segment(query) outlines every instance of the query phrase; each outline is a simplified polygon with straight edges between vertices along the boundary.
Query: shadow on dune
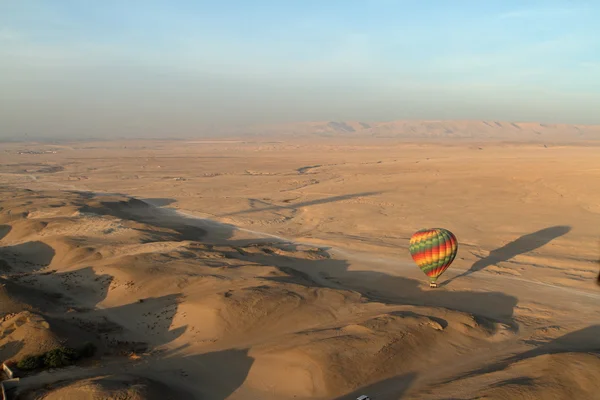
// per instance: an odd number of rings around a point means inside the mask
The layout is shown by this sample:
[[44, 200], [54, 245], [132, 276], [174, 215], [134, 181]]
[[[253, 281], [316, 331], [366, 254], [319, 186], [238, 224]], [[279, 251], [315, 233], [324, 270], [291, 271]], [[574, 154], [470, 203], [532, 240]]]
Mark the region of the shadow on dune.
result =
[[335, 400], [354, 400], [361, 395], [366, 395], [375, 400], [397, 400], [401, 399], [410, 387], [413, 382], [417, 377], [417, 373], [409, 373], [404, 375], [393, 377], [361, 388], [353, 392], [336, 398]]
[[[188, 327], [171, 328], [181, 297], [180, 293], [164, 296], [147, 298], [134, 303], [103, 309], [80, 309], [68, 314], [54, 312], [51, 316], [46, 318], [55, 331], [62, 337], [68, 338], [68, 343], [72, 345], [84, 341], [95, 341], [100, 345], [99, 349], [106, 355], [117, 356], [128, 356], [134, 353], [141, 354], [168, 343], [182, 335]], [[121, 367], [110, 367], [106, 370], [91, 368], [76, 379], [91, 378], [96, 376], [132, 374], [155, 379], [160, 382], [162, 370], [173, 372], [188, 368], [192, 374], [202, 364], [208, 370], [216, 370], [210, 358], [201, 364], [190, 357], [175, 355], [171, 357], [159, 353], [157, 357], [145, 359], [145, 354], [140, 364], [128, 360], [124, 371]], [[44, 385], [34, 376], [23, 378], [19, 386], [24, 390], [36, 390]], [[233, 360], [223, 359], [221, 369], [223, 374], [241, 367], [243, 363], [233, 367], [228, 363]], [[66, 370], [57, 370], [54, 381], [61, 381], [63, 374], [65, 379], [69, 379], [70, 372]], [[226, 383], [233, 392], [236, 383], [235, 379]], [[214, 385], [213, 381], [207, 380], [205, 385]], [[224, 387], [220, 392], [227, 393]], [[198, 382], [194, 380], [190, 387]], [[185, 398], [192, 398], [186, 394]], [[73, 338], [73, 333], [78, 336]], [[90, 339], [93, 335], [96, 339]], [[249, 370], [249, 364], [245, 373]]]
[[[178, 305], [181, 301], [181, 294], [175, 294], [141, 299], [136, 302], [109, 308], [96, 308], [107, 296], [113, 277], [107, 274], [97, 275], [91, 266], [74, 271], [65, 273], [48, 275], [48, 279], [58, 279], [69, 282], [70, 288], [65, 288], [65, 297], [62, 303], [66, 306], [71, 306], [74, 312], [67, 314], [65, 318], [57, 317], [66, 320], [70, 318], [86, 331], [96, 334], [98, 338], [108, 342], [108, 345], [118, 342], [121, 348], [133, 351], [160, 346], [178, 338], [185, 332], [186, 326], [170, 329], [177, 311]], [[71, 304], [70, 296], [76, 297], [78, 302]], [[85, 285], [77, 285], [77, 282], [85, 282]]]
[[478, 375], [491, 373], [503, 370], [509, 367], [513, 363], [540, 356], [549, 354], [572, 353], [587, 353], [600, 354], [600, 325], [595, 325], [573, 332], [567, 334], [535, 348], [508, 358], [500, 362], [482, 368], [445, 382], [445, 384], [455, 379], [462, 379]]
[[0, 247], [0, 264], [5, 270], [7, 267], [12, 271], [24, 273], [33, 272], [50, 265], [55, 255], [55, 251], [51, 246], [39, 241], [32, 241], [17, 245]]
[[[5, 278], [0, 278], [0, 282], [9, 297], [19, 303], [28, 305], [37, 312], [49, 314], [67, 310], [72, 307], [79, 308], [92, 308], [106, 298], [113, 277], [107, 274], [97, 275], [92, 267], [85, 267], [78, 270], [60, 273], [53, 271], [38, 273], [37, 268], [32, 268], [24, 273], [20, 270], [11, 269]], [[23, 264], [21, 260], [15, 262]], [[72, 300], [77, 296], [77, 301]]]
[[[182, 389], [192, 386], [193, 390], [201, 393], [201, 399], [225, 400], [243, 385], [255, 360], [248, 355], [248, 349], [231, 349], [188, 356], [183, 356], [176, 353], [182, 349], [176, 349], [161, 359], [160, 365], [151, 367], [151, 373], [157, 370], [180, 370], [185, 379], [186, 383], [182, 385]], [[249, 395], [240, 397], [255, 398]]]
[[[128, 220], [153, 226], [162, 229], [166, 229], [174, 231], [170, 240], [192, 240], [196, 241], [200, 240], [206, 235], [206, 231], [198, 226], [190, 223], [189, 218], [179, 215], [167, 209], [162, 209], [140, 200], [132, 198], [126, 201], [101, 201], [99, 207], [93, 207], [88, 205], [84, 205], [80, 208], [80, 212], [112, 216], [124, 220]], [[166, 239], [163, 234], [161, 239]]]
[[0, 347], [0, 360], [3, 361], [8, 360], [19, 353], [24, 346], [23, 341], [19, 340], [13, 340]]
[[[125, 376], [142, 377], [168, 386], [168, 392], [172, 397], [162, 397], [166, 399], [197, 399], [226, 400], [243, 385], [255, 360], [248, 355], [248, 349], [232, 349], [188, 356], [178, 354], [184, 347], [163, 354], [159, 358], [145, 360], [139, 363], [131, 362], [124, 372], [121, 368], [97, 369], [91, 369], [85, 374], [76, 379], [86, 379], [107, 376], [111, 375], [116, 378]], [[35, 377], [21, 379], [19, 387], [25, 393], [37, 390], [43, 386], [43, 382], [39, 382]], [[68, 371], [61, 371], [54, 374], [63, 374], [64, 379], [74, 381]], [[242, 392], [239, 398], [257, 398], [253, 392], [249, 394]], [[55, 376], [54, 380], [59, 382], [63, 380]]]
[[188, 326], [184, 326], [174, 329], [170, 329], [178, 309], [178, 305], [181, 301], [182, 295], [178, 293], [157, 297], [150, 297], [134, 303], [94, 311], [92, 317], [103, 317], [112, 322], [125, 327], [129, 326], [134, 336], [139, 336], [142, 331], [146, 341], [150, 346], [159, 346], [170, 342], [181, 336], [186, 330]]
[[76, 296], [78, 300], [78, 306], [88, 307], [92, 308], [104, 300], [107, 296], [111, 283], [114, 280], [113, 276], [106, 274], [98, 275], [92, 267], [88, 266], [77, 270], [61, 273], [55, 273], [46, 277], [40, 277], [40, 279], [56, 279], [60, 281], [63, 292], [68, 297], [72, 297]]
[[0, 240], [1, 240], [12, 230], [12, 226], [8, 225], [0, 225]]
[[546, 354], [554, 354], [568, 352], [593, 353], [600, 353], [600, 325], [593, 325], [586, 328], [576, 331], [568, 333], [547, 343], [514, 357], [516, 360], [520, 360]]
[[81, 345], [85, 340], [92, 340], [98, 333], [96, 329], [86, 329], [86, 325], [81, 323], [80, 317], [82, 312], [89, 310], [106, 298], [109, 287], [113, 278], [109, 275], [97, 275], [90, 266], [79, 270], [62, 273], [55, 272], [9, 275], [6, 279], [0, 278], [3, 294], [2, 303], [10, 303], [2, 311], [11, 312], [20, 312], [26, 310], [41, 314], [52, 328], [53, 333], [66, 340], [72, 345]]
[[251, 208], [247, 210], [220, 215], [217, 217], [226, 217], [257, 212], [269, 211], [288, 210], [297, 211], [299, 208], [304, 207], [341, 201], [361, 197], [373, 196], [383, 193], [381, 192], [365, 192], [359, 193], [336, 196], [320, 199], [307, 201], [289, 205], [273, 205], [258, 199], [250, 199], [251, 205], [255, 203], [262, 203], [266, 205], [266, 207], [258, 208]]
[[492, 265], [502, 262], [508, 261], [514, 257], [537, 249], [547, 244], [553, 240], [566, 234], [571, 230], [571, 226], [553, 226], [523, 236], [507, 244], [500, 248], [494, 250], [487, 256], [475, 262], [469, 270], [443, 282], [440, 286], [445, 286], [455, 279], [469, 275], [482, 270]]
[[210, 382], [208, 379], [204, 379], [208, 387], [211, 382], [214, 386], [215, 380], [219, 382], [216, 386], [210, 390], [211, 394], [210, 398], [221, 399], [226, 399], [238, 389], [243, 384], [247, 377], [254, 360], [252, 357], [248, 356], [248, 349], [232, 349], [188, 357], [184, 357], [181, 361], [188, 364], [193, 371], [200, 364], [204, 365], [205, 370], [212, 370]]
[[27, 308], [33, 308], [39, 310], [56, 310], [60, 307], [56, 304], [63, 296], [58, 293], [50, 293], [45, 291], [20, 282], [21, 279], [29, 279], [28, 276], [49, 265], [52, 261], [55, 255], [54, 249], [50, 246], [42, 242], [34, 241], [12, 246], [0, 247], [0, 272], [7, 278], [0, 278], [0, 283], [5, 301], [11, 305], [6, 309], [12, 312], [19, 312]]
[[156, 207], [163, 207], [174, 203], [178, 201], [176, 199], [168, 198], [142, 198], [144, 199], [139, 199], [142, 201]]
[[[78, 318], [82, 321], [88, 321], [87, 329], [96, 333], [105, 345], [104, 354], [125, 356], [134, 353], [143, 355], [140, 362], [128, 361], [125, 368], [127, 374], [149, 378], [168, 385], [174, 391], [186, 392], [185, 398], [219, 399], [225, 400], [244, 383], [254, 360], [247, 355], [248, 349], [234, 349], [203, 354], [189, 355], [182, 354], [188, 344], [163, 353], [143, 354], [180, 337], [187, 330], [186, 326], [170, 329], [182, 298], [180, 294], [146, 298], [142, 301], [105, 309], [99, 309], [78, 313]], [[123, 369], [118, 366], [107, 370], [90, 369], [86, 377], [104, 376], [108, 373], [118, 376], [123, 374]], [[30, 390], [39, 388], [41, 384], [34, 379], [24, 378], [20, 385]], [[193, 397], [192, 392], [201, 393], [201, 397]]]
[[80, 308], [64, 316], [55, 316], [54, 320], [60, 319], [76, 325], [87, 332], [91, 333], [106, 346], [108, 351], [123, 354], [131, 352], [142, 352], [168, 343], [180, 337], [186, 330], [187, 326], [170, 329], [181, 299], [181, 294], [171, 294], [163, 296], [147, 298], [137, 302], [109, 308]]
[[64, 297], [58, 293], [51, 293], [31, 286], [18, 283], [11, 279], [0, 278], [0, 297], [3, 301], [0, 306], [0, 310], [7, 312], [19, 312], [26, 310], [43, 313], [54, 312], [64, 312], [66, 309], [62, 301]]

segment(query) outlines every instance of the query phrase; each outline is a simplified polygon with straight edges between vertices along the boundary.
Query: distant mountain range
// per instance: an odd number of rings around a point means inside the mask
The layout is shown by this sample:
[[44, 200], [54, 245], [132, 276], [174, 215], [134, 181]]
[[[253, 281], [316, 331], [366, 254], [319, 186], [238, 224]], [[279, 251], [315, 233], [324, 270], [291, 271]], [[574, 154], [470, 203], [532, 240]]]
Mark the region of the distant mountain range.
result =
[[236, 138], [240, 140], [251, 138], [309, 138], [320, 137], [343, 138], [390, 138], [412, 140], [440, 140], [444, 139], [486, 141], [551, 142], [563, 142], [600, 141], [600, 125], [556, 124], [529, 122], [513, 122], [470, 120], [398, 120], [386, 122], [336, 121], [303, 122], [279, 124], [268, 124], [231, 128], [220, 127], [208, 128], [188, 128], [186, 132], [171, 131], [167, 133], [155, 132], [122, 134], [116, 129], [99, 137], [95, 135], [91, 137], [81, 133], [76, 138], [71, 135], [61, 135], [51, 136], [44, 134], [17, 135], [10, 137], [0, 137], [0, 142], [36, 141], [50, 143], [68, 141], [106, 141], [124, 139], [145, 139], [188, 140], [194, 138]]
[[600, 125], [551, 124], [528, 122], [523, 123], [491, 121], [439, 121], [417, 120], [400, 120], [387, 122], [334, 121], [314, 122], [305, 122], [254, 126], [238, 130], [237, 134], [242, 135], [246, 134], [263, 136], [280, 135], [299, 137], [319, 136], [324, 137], [364, 137], [422, 139], [461, 139], [521, 141], [539, 141], [558, 140], [563, 141], [600, 140]]

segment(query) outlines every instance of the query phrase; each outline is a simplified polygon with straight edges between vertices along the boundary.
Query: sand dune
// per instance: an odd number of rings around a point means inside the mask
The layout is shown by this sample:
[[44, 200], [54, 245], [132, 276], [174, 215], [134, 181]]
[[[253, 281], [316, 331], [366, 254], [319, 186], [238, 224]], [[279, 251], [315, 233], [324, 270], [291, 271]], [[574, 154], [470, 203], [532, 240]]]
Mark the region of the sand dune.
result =
[[[159, 164], [145, 160], [149, 185], [136, 188], [112, 175], [116, 172], [102, 156], [93, 162], [84, 157], [91, 178], [81, 187], [73, 187], [66, 178], [79, 163], [32, 182], [25, 174], [10, 175], [0, 193], [0, 258], [2, 310], [0, 356], [14, 360], [66, 343], [74, 347], [91, 340], [100, 350], [93, 359], [80, 361], [77, 366], [23, 376], [18, 389], [23, 398], [137, 398], [278, 399], [352, 399], [365, 392], [375, 399], [594, 398], [600, 387], [593, 371], [598, 367], [600, 296], [594, 281], [598, 272], [595, 234], [597, 187], [580, 184], [598, 174], [596, 153], [586, 148], [561, 148], [548, 155], [533, 147], [489, 147], [485, 157], [477, 149], [409, 146], [382, 150], [320, 149], [325, 153], [293, 158], [306, 144], [282, 144], [276, 156], [253, 158], [252, 152], [272, 152], [237, 143], [209, 144], [205, 152], [232, 158], [205, 158], [185, 175], [171, 153], [186, 155], [188, 150], [171, 150]], [[407, 239], [416, 228], [432, 224], [448, 226], [459, 236], [461, 253], [437, 289], [431, 290], [407, 253]], [[161, 184], [161, 174], [185, 176], [187, 180]], [[231, 146], [249, 155], [244, 159], [234, 158]], [[74, 158], [78, 144], [66, 150]], [[352, 181], [350, 190], [339, 190]]]

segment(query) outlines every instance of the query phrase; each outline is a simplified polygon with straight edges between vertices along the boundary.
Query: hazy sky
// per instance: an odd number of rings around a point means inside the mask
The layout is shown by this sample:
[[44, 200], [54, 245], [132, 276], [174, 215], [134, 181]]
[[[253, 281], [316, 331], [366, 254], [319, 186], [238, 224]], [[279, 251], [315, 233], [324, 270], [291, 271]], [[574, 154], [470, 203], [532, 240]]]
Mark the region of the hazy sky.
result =
[[207, 126], [311, 120], [477, 119], [582, 123], [600, 123], [600, 1], [456, 0], [163, 0], [0, 0], [0, 137], [26, 134], [158, 135], [189, 134]]

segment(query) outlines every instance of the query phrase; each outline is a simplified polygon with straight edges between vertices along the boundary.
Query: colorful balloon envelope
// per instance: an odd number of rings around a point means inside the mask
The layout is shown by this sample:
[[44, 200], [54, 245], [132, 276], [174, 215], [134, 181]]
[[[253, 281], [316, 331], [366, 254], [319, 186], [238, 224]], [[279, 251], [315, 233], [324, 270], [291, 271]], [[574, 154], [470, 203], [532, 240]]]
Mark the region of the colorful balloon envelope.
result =
[[444, 273], [455, 259], [458, 249], [458, 243], [454, 234], [446, 229], [440, 228], [431, 228], [417, 231], [411, 236], [409, 250], [411, 255], [418, 267], [430, 278], [430, 287], [437, 287], [437, 278]]

